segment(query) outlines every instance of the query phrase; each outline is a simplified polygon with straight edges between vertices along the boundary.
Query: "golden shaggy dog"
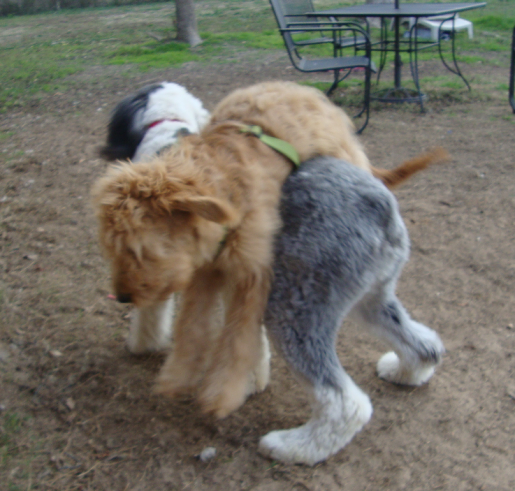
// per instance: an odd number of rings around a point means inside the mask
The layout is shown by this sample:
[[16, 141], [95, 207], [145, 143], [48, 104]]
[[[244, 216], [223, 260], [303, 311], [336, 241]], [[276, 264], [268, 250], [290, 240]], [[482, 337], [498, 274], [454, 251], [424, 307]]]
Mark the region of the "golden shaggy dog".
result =
[[[265, 134], [287, 141], [295, 147], [302, 161], [321, 155], [334, 156], [370, 171], [391, 187], [442, 156], [431, 155], [408, 162], [393, 171], [373, 169], [354, 133], [351, 119], [317, 90], [285, 82], [270, 82], [235, 91], [220, 103], [202, 133], [185, 137], [179, 145], [149, 162], [114, 166], [94, 187], [93, 195], [100, 226], [100, 241], [110, 261], [115, 292], [120, 301], [133, 303], [141, 309], [164, 303], [174, 292], [183, 291], [183, 301], [175, 323], [175, 347], [158, 376], [157, 391], [172, 396], [184, 391], [199, 387], [199, 399], [204, 409], [222, 418], [240, 406], [248, 393], [249, 375], [257, 367], [257, 390], [263, 389], [268, 380], [268, 361], [260, 327], [270, 287], [273, 237], [280, 226], [278, 207], [282, 184], [294, 168], [291, 161], [242, 129], [246, 125], [259, 125]], [[225, 324], [214, 345], [212, 318], [220, 297], [224, 305]]]

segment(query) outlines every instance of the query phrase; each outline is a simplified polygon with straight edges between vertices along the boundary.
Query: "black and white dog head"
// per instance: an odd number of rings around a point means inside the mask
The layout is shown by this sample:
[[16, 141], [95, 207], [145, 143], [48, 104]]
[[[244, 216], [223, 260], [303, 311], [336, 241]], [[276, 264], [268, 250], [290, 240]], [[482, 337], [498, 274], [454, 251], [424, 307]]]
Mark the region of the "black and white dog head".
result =
[[183, 87], [174, 83], [165, 82], [158, 84], [149, 85], [122, 100], [115, 108], [108, 126], [107, 144], [100, 151], [101, 156], [108, 160], [128, 160], [139, 161], [146, 157], [151, 157], [166, 147], [174, 144], [179, 136], [190, 133], [198, 133], [207, 122], [209, 114], [200, 101], [192, 95]]

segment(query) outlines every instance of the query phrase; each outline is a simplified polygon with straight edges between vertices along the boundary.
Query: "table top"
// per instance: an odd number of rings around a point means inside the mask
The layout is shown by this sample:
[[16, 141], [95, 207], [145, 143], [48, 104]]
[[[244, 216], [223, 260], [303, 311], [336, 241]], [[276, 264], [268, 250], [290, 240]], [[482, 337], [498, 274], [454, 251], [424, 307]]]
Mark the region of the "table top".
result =
[[404, 3], [400, 0], [399, 8], [396, 9], [394, 4], [367, 4], [357, 5], [322, 11], [318, 11], [306, 13], [306, 16], [331, 16], [338, 17], [342, 16], [355, 17], [418, 17], [422, 16], [426, 17], [451, 14], [486, 6], [486, 2], [468, 3]]

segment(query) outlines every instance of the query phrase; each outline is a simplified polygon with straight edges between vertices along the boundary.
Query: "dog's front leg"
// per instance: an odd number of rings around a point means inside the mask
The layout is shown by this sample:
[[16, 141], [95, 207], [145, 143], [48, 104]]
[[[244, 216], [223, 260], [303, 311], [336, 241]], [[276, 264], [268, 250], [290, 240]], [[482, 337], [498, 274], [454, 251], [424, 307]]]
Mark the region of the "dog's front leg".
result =
[[203, 375], [206, 363], [206, 357], [211, 351], [213, 335], [213, 323], [219, 293], [223, 283], [223, 278], [219, 273], [211, 271], [197, 272], [189, 286], [183, 293], [182, 304], [174, 328], [174, 346], [173, 351], [168, 357], [158, 376], [155, 389], [156, 393], [164, 394], [173, 397], [198, 385]]
[[[267, 343], [263, 343], [261, 322], [268, 291], [268, 277], [245, 283], [245, 285], [236, 283], [229, 296], [226, 314], [226, 322], [214, 352], [212, 361], [202, 385], [199, 398], [204, 410], [213, 414], [217, 417], [222, 418], [238, 408], [244, 401], [249, 392], [248, 385], [252, 370], [256, 368], [264, 356], [268, 365], [269, 355], [262, 350], [267, 350]], [[268, 381], [268, 371], [264, 370], [266, 381], [262, 382], [263, 389]]]
[[160, 302], [150, 307], [138, 308], [134, 308], [129, 335], [127, 339], [127, 348], [134, 354], [140, 354], [155, 351], [159, 351], [168, 348], [170, 343], [172, 330], [172, 323], [174, 307], [174, 299], [171, 297], [164, 302]]

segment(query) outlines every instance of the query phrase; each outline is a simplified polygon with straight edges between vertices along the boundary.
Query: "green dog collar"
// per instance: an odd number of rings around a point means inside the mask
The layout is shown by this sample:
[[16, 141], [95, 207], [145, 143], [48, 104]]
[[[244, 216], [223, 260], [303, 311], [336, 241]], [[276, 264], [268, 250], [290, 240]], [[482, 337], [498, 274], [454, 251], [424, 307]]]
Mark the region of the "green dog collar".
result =
[[296, 167], [300, 167], [300, 158], [294, 147], [289, 143], [283, 140], [264, 134], [262, 128], [256, 125], [247, 125], [241, 128], [241, 132], [245, 133], [249, 133], [255, 136], [268, 146], [286, 157], [293, 162]]

